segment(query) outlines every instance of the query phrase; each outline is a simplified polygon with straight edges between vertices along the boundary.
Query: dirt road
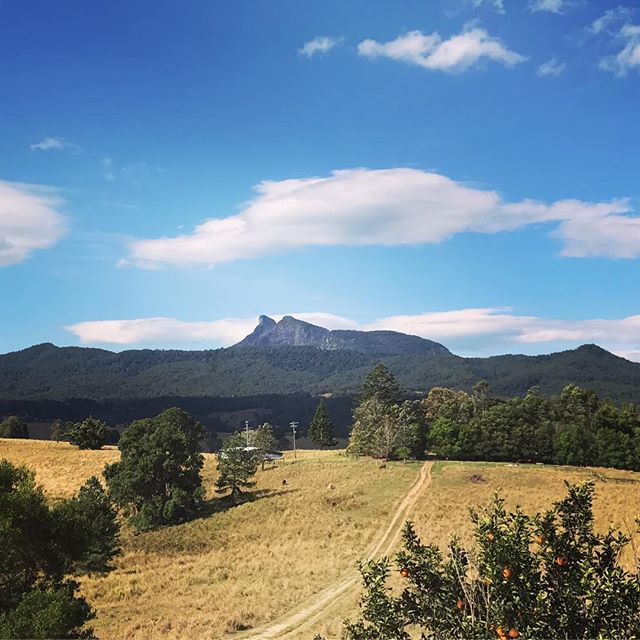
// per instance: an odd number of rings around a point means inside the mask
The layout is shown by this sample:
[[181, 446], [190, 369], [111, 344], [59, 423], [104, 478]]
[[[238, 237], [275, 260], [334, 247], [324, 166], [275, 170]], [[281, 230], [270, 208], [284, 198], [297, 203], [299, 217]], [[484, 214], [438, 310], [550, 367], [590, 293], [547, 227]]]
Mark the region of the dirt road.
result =
[[[299, 607], [287, 613], [279, 620], [253, 630], [248, 635], [242, 636], [242, 640], [267, 640], [276, 639], [285, 640], [309, 627], [320, 618], [327, 608], [339, 597], [359, 585], [359, 574], [354, 570], [350, 575], [331, 585], [305, 602]], [[390, 555], [394, 548], [400, 536], [403, 525], [421, 493], [427, 488], [431, 480], [431, 472], [432, 462], [425, 462], [421, 469], [418, 479], [398, 505], [386, 529], [380, 537], [372, 543], [366, 555], [366, 559], [372, 559], [381, 555]]]

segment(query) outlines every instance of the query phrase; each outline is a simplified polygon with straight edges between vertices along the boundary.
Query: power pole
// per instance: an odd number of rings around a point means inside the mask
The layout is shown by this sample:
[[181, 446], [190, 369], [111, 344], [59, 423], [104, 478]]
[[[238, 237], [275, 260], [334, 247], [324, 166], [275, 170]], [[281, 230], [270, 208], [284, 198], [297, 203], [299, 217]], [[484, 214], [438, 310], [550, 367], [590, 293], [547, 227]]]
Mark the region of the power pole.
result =
[[245, 421], [245, 425], [246, 441], [246, 446], [249, 447], [249, 420]]
[[293, 420], [290, 424], [291, 430], [292, 428], [293, 442], [293, 446], [294, 458], [297, 458], [296, 445], [296, 430], [299, 423]]

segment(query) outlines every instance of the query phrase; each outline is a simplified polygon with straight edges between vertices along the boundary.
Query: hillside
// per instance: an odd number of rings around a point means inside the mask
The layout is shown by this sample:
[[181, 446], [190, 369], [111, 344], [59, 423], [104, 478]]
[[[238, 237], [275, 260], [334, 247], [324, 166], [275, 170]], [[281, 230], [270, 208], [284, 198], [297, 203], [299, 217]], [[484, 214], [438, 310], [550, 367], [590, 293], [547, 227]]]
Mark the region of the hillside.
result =
[[246, 420], [266, 420], [282, 426], [294, 419], [306, 425], [313, 415], [319, 393], [329, 396], [328, 403], [340, 436], [345, 436], [350, 422], [351, 406], [367, 374], [377, 362], [384, 362], [411, 396], [423, 394], [436, 385], [469, 390], [477, 381], [488, 380], [493, 396], [506, 397], [523, 394], [534, 385], [545, 395], [557, 394], [568, 382], [584, 386], [618, 402], [640, 402], [640, 364], [628, 361], [591, 344], [572, 350], [540, 356], [509, 355], [483, 358], [465, 358], [454, 355], [438, 343], [394, 332], [331, 331], [287, 316], [277, 323], [263, 315], [256, 330], [235, 347], [200, 351], [160, 350], [129, 350], [118, 353], [96, 348], [60, 347], [47, 343], [0, 356], [0, 415], [19, 414], [29, 421], [46, 423], [56, 418], [79, 419], [91, 413], [115, 425], [155, 414], [169, 406], [180, 406], [217, 431], [234, 430]]

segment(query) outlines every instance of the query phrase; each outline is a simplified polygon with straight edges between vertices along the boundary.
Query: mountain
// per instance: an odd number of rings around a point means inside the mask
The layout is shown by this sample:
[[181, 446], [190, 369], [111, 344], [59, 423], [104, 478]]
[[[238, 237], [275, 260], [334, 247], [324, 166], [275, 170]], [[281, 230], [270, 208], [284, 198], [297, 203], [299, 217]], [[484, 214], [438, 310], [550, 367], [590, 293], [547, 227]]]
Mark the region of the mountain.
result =
[[508, 355], [485, 358], [465, 358], [454, 355], [440, 344], [395, 332], [332, 331], [287, 317], [277, 323], [264, 315], [253, 333], [232, 348], [194, 351], [166, 350], [131, 350], [117, 353], [101, 349], [74, 347], [60, 347], [47, 343], [0, 356], [0, 415], [14, 413], [32, 416], [35, 422], [57, 417], [68, 418], [90, 413], [123, 422], [173, 405], [195, 410], [195, 415], [209, 425], [226, 424], [236, 429], [245, 419], [302, 420], [315, 409], [318, 394], [330, 395], [342, 427], [347, 428], [350, 402], [357, 394], [367, 374], [376, 363], [383, 362], [410, 394], [423, 394], [436, 385], [469, 390], [478, 380], [488, 380], [492, 394], [502, 398], [522, 394], [535, 385], [545, 395], [557, 394], [568, 382], [584, 386], [618, 402], [640, 402], [640, 364], [620, 358], [595, 345], [540, 356]]
[[272, 318], [262, 315], [255, 330], [234, 346], [239, 348], [251, 347], [304, 346], [324, 350], [349, 350], [371, 354], [452, 355], [444, 345], [420, 337], [392, 331], [329, 330], [289, 316], [284, 316], [277, 324]]

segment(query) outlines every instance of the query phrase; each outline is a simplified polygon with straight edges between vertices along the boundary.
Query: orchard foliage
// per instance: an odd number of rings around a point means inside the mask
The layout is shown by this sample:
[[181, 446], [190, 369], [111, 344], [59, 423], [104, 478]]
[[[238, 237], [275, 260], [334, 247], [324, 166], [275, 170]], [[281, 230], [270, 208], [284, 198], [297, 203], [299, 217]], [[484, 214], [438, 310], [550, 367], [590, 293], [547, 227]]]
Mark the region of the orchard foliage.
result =
[[507, 512], [502, 499], [497, 496], [487, 508], [470, 514], [475, 527], [476, 549], [466, 550], [454, 538], [445, 557], [436, 545], [424, 545], [418, 538], [411, 524], [407, 523], [403, 532], [404, 548], [396, 557], [395, 562], [406, 586], [396, 596], [387, 585], [390, 567], [387, 559], [371, 561], [361, 566], [365, 593], [361, 601], [362, 615], [360, 620], [346, 625], [346, 637], [350, 640], [409, 640], [415, 631], [435, 640], [458, 638], [496, 639], [519, 638], [534, 640], [562, 638], [583, 639], [634, 638], [640, 636], [640, 584], [637, 574], [625, 571], [620, 565], [620, 554], [631, 540], [613, 529], [599, 535], [593, 528], [593, 483], [567, 485], [569, 494], [546, 513], [530, 516], [518, 510]]

